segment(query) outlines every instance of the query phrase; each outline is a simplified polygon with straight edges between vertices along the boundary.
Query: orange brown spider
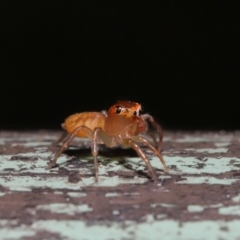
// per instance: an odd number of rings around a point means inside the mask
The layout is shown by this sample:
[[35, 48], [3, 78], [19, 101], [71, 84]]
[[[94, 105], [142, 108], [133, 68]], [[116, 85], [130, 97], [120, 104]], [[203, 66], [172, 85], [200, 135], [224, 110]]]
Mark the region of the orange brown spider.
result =
[[[49, 162], [47, 169], [50, 169], [56, 165], [57, 159], [75, 137], [86, 138], [92, 139], [91, 149], [94, 160], [95, 176], [96, 181], [98, 181], [98, 164], [97, 160], [98, 150], [98, 144], [104, 144], [109, 147], [113, 147], [119, 145], [132, 147], [138, 154], [147, 166], [153, 180], [157, 180], [156, 176], [150, 163], [146, 156], [137, 143], [140, 143], [146, 146], [159, 158], [163, 165], [166, 173], [168, 169], [162, 156], [160, 153], [162, 141], [162, 129], [150, 114], [144, 114], [140, 115], [141, 106], [139, 103], [127, 101], [119, 101], [110, 108], [108, 112], [103, 111], [101, 112], [86, 112], [74, 114], [68, 117], [62, 125], [62, 126], [69, 134], [56, 154], [53, 160]], [[146, 133], [148, 129], [148, 125], [147, 120], [155, 127], [158, 132], [159, 137], [159, 141], [155, 149], [144, 137], [140, 135]], [[156, 144], [156, 139], [152, 136]]]

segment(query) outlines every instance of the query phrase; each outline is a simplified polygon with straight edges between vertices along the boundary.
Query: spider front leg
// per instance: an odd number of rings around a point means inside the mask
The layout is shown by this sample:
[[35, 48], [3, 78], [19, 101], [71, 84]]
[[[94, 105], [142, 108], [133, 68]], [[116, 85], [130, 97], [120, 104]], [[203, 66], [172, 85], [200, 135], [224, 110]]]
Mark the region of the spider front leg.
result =
[[161, 151], [162, 143], [163, 135], [161, 126], [157, 123], [151, 115], [147, 114], [143, 114], [142, 116], [141, 114], [142, 119], [147, 120], [155, 127], [158, 132], [159, 137], [159, 141], [157, 146], [157, 150], [160, 152]]
[[96, 128], [93, 133], [92, 142], [91, 148], [94, 161], [95, 177], [95, 181], [98, 182], [98, 163], [97, 159], [98, 151], [98, 143], [103, 143], [107, 145], [108, 147], [112, 147], [116, 145], [116, 142], [114, 137], [111, 137], [106, 134], [102, 128]]
[[52, 145], [53, 146], [58, 146], [59, 142], [60, 143], [69, 135], [68, 132], [64, 131], [60, 137], [60, 138], [53, 142]]
[[94, 164], [95, 176], [95, 181], [98, 182], [98, 163], [97, 159], [98, 151], [98, 141], [97, 143], [98, 137], [98, 133], [100, 130], [100, 128], [96, 128], [93, 133], [93, 135], [91, 149], [94, 160]]
[[168, 172], [169, 171], [163, 158], [159, 151], [152, 146], [146, 139], [140, 136], [136, 136], [135, 138], [134, 136], [134, 141], [140, 142], [147, 146], [160, 160], [163, 165], [164, 169], [164, 170], [167, 174]]
[[153, 169], [149, 161], [146, 156], [141, 149], [133, 140], [129, 140], [128, 143], [137, 153], [145, 163], [147, 165], [148, 169], [153, 181], [156, 181], [157, 179], [157, 178]]
[[63, 143], [61, 147], [57, 152], [53, 160], [49, 162], [48, 167], [47, 165], [46, 169], [50, 169], [54, 167], [56, 164], [56, 162], [58, 158], [64, 150], [68, 147], [71, 142], [76, 136], [79, 131], [84, 129], [89, 135], [92, 135], [92, 131], [88, 128], [84, 126], [83, 126], [76, 128], [71, 135], [68, 136]]
[[158, 143], [156, 139], [156, 137], [153, 131], [148, 128], [147, 133], [152, 139], [154, 144], [157, 149], [158, 147]]

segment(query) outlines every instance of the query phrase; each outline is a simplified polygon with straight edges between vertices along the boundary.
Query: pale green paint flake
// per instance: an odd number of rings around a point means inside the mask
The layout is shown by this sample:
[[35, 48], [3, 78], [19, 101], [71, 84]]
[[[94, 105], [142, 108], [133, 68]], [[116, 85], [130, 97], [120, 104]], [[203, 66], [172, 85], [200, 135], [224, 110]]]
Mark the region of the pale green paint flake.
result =
[[71, 197], [77, 198], [81, 197], [85, 197], [88, 195], [86, 193], [82, 192], [68, 192], [67, 195]]
[[[19, 137], [15, 138], [15, 142], [20, 143], [20, 144], [24, 142], [38, 142], [40, 143], [45, 142], [45, 141], [49, 143], [49, 140], [56, 140], [56, 136], [46, 136], [39, 142], [39, 137], [35, 134], [30, 135], [32, 136], [17, 136]], [[4, 137], [0, 138], [0, 142], [1, 141], [4, 143], [11, 142], [13, 141], [13, 137], [5, 138], [6, 137], [2, 138]]]
[[9, 190], [14, 191], [30, 192], [32, 191], [31, 188], [18, 186], [13, 186], [9, 187]]
[[208, 206], [208, 207], [213, 208], [218, 208], [223, 206], [223, 204], [221, 203], [217, 203], [219, 204], [213, 204]]
[[221, 142], [219, 143], [214, 143], [216, 147], [225, 147], [230, 145], [230, 143], [226, 142]]
[[21, 143], [23, 142], [17, 143], [13, 143], [10, 145], [14, 147], [17, 146], [32, 147], [47, 146], [51, 145], [51, 143], [49, 142], [43, 142], [45, 141], [41, 142], [34, 142], [30, 141], [32, 142], [27, 142]]
[[6, 196], [6, 193], [0, 192], [0, 197], [4, 196], [5, 194]]
[[22, 238], [33, 237], [36, 233], [36, 232], [30, 229], [25, 229], [28, 227], [24, 226], [20, 226], [22, 227], [10, 228], [9, 227], [2, 229], [0, 229], [0, 239], [7, 239], [5, 240], [11, 239], [11, 240], [15, 239], [17, 240]]
[[228, 148], [204, 148], [198, 149], [190, 148], [186, 148], [183, 150], [190, 151], [191, 151], [199, 153], [205, 153], [203, 152], [208, 153], [226, 153], [228, 150]]
[[[173, 174], [180, 173], [199, 174], [204, 173], [215, 174], [219, 174], [224, 172], [228, 172], [233, 170], [237, 170], [240, 168], [231, 162], [235, 161], [234, 162], [236, 163], [240, 163], [240, 159], [236, 158], [226, 157], [218, 158], [208, 157], [206, 162], [202, 162], [196, 158], [194, 157], [172, 157], [166, 156], [165, 159], [168, 165], [176, 165], [177, 169], [177, 170], [172, 172], [170, 169], [170, 174], [173, 173]], [[198, 165], [203, 163], [206, 165], [201, 168], [198, 167]], [[156, 158], [153, 158], [153, 163], [156, 164], [157, 160], [160, 161]]]
[[[202, 162], [194, 157], [164, 156], [165, 162], [166, 160], [167, 165], [171, 166], [172, 165], [176, 166], [176, 169], [169, 171], [170, 175], [180, 175], [181, 173], [190, 174], [196, 174], [198, 175], [207, 173], [216, 175], [221, 173], [228, 172], [233, 170], [237, 170], [240, 168], [236, 165], [231, 162], [240, 163], [240, 159], [227, 157], [221, 158], [207, 158], [207, 162]], [[219, 179], [215, 177], [203, 176], [184, 176], [183, 180], [176, 183], [179, 184], [199, 184], [203, 183], [210, 184], [218, 184], [229, 185], [235, 182], [239, 181], [239, 179]], [[131, 165], [133, 169], [136, 169], [137, 164], [145, 164], [143, 163], [139, 162], [139, 158], [126, 158]], [[162, 168], [160, 161], [157, 157], [152, 157], [151, 162], [152, 166], [156, 168]], [[198, 168], [198, 164], [203, 163], [206, 165], [202, 168]], [[158, 178], [164, 180], [164, 177], [170, 177], [163, 175], [166, 173], [160, 173], [164, 174]]]
[[[52, 153], [48, 152], [45, 152], [41, 153], [23, 153], [15, 155], [13, 156], [29, 157], [29, 158], [33, 157], [35, 159], [31, 161], [19, 160], [10, 161], [11, 155], [4, 155], [0, 156], [0, 171], [5, 173], [10, 172], [16, 172], [27, 173], [25, 172], [34, 173], [45, 173], [49, 172], [49, 170], [45, 169], [48, 161], [46, 159], [50, 157]], [[67, 161], [69, 159], [64, 155], [59, 157], [58, 162], [60, 164]], [[53, 174], [57, 174], [53, 171], [50, 171], [52, 175]]]
[[99, 176], [99, 180], [96, 184], [95, 179], [95, 177], [83, 178], [82, 177], [83, 186], [99, 186], [112, 187], [116, 186], [120, 184], [141, 184], [149, 180], [147, 179], [141, 178], [137, 177], [137, 176], [131, 179], [126, 179], [120, 178], [117, 176], [109, 177], [103, 176]]
[[34, 236], [36, 234], [36, 230], [32, 230], [29, 226], [22, 224], [19, 226], [17, 226], [18, 222], [17, 220], [9, 220], [1, 219], [0, 222], [0, 239], [15, 239], [17, 240], [25, 237], [25, 238]]
[[69, 183], [67, 178], [63, 177], [57, 177], [45, 178], [26, 176], [10, 176], [6, 178], [0, 178], [0, 185], [17, 191], [20, 189], [22, 189], [26, 188], [27, 191], [32, 188], [44, 188], [61, 189], [65, 189], [80, 190], [80, 184], [77, 184]]
[[82, 221], [59, 221], [55, 220], [37, 221], [31, 225], [31, 229], [38, 231], [47, 231], [59, 234], [60, 238], [73, 240], [76, 239], [96, 239], [96, 235], [98, 240], [109, 239], [109, 236], [113, 236], [113, 239], [137, 239], [141, 240], [146, 239], [179, 239], [177, 240], [193, 239], [200, 240], [198, 239], [211, 240], [226, 239], [237, 240], [240, 236], [239, 228], [240, 224], [240, 220], [226, 221], [206, 221], [184, 222], [180, 222], [172, 220], [164, 220], [160, 221], [154, 220], [152, 216], [146, 216], [146, 222], [137, 224], [131, 221], [126, 221], [122, 223], [114, 222], [101, 222], [90, 225]]
[[220, 204], [208, 205], [203, 206], [197, 205], [188, 205], [187, 210], [192, 213], [197, 212], [201, 212], [205, 210], [205, 209], [212, 208], [219, 208], [223, 206], [223, 204], [219, 203]]
[[114, 197], [121, 196], [119, 193], [111, 192], [107, 193], [106, 192], [105, 197]]
[[173, 208], [177, 206], [174, 204], [160, 203], [157, 203], [149, 205], [154, 208], [155, 208], [159, 206], [167, 208]]
[[199, 137], [192, 136], [188, 135], [185, 135], [184, 138], [176, 139], [174, 140], [177, 142], [186, 143], [184, 142], [189, 143], [206, 142], [216, 142], [231, 143], [232, 137], [231, 135], [227, 135], [220, 137], [219, 138], [219, 134], [214, 135], [216, 136], [208, 135], [203, 136]]
[[191, 212], [202, 212], [205, 208], [203, 206], [197, 205], [189, 205], [187, 208], [188, 211]]
[[159, 220], [167, 217], [167, 214], [158, 214], [155, 216], [157, 220]]
[[119, 215], [121, 213], [117, 210], [113, 210], [112, 213], [114, 215]]
[[55, 194], [62, 195], [64, 193], [60, 191], [54, 191], [53, 193]]
[[145, 223], [153, 223], [155, 221], [155, 217], [151, 214], [148, 214], [146, 215], [141, 219], [145, 221]]
[[36, 177], [26, 176], [10, 176], [6, 178], [0, 178], [0, 185], [5, 187], [10, 188], [10, 190], [20, 191], [24, 191], [24, 189], [27, 191], [31, 191], [31, 188], [46, 188], [46, 187], [54, 189], [64, 189], [81, 190], [82, 187], [89, 186], [99, 186], [103, 187], [110, 186], [112, 187], [121, 184], [141, 184], [149, 180], [148, 179], [135, 177], [132, 179], [123, 179], [116, 176], [112, 177], [102, 176], [99, 177], [99, 180], [96, 184], [95, 177], [82, 178], [82, 181], [75, 183], [69, 183], [68, 178], [64, 177], [60, 177], [56, 176], [47, 178]]
[[178, 181], [177, 184], [204, 184], [202, 183], [209, 184], [217, 184], [226, 185], [230, 185], [235, 182], [240, 181], [236, 179], [220, 179], [213, 177], [204, 177], [198, 176], [200, 177], [183, 177], [186, 178], [181, 181]]
[[226, 215], [240, 215], [240, 205], [235, 205], [237, 206], [231, 206], [223, 207], [219, 209], [219, 214]]
[[51, 203], [53, 204], [42, 205], [38, 205], [36, 208], [36, 210], [41, 210], [53, 212], [53, 213], [64, 214], [72, 215], [81, 213], [86, 212], [88, 212], [94, 210], [87, 205], [88, 204], [77, 205], [61, 203]]
[[[20, 177], [11, 176], [5, 179], [0, 179], [0, 184], [7, 187], [15, 191], [29, 191], [34, 187], [47, 187], [55, 189], [59, 189], [63, 188], [77, 190], [81, 189], [81, 187], [90, 186], [99, 186], [112, 187], [121, 184], [141, 184], [150, 181], [146, 178], [135, 177], [131, 179], [125, 179], [117, 176], [108, 177], [108, 172], [119, 172], [117, 171], [129, 172], [136, 171], [140, 169], [147, 169], [144, 163], [140, 158], [136, 157], [131, 158], [127, 157], [125, 159], [127, 164], [131, 165], [132, 169], [128, 169], [123, 165], [119, 164], [119, 160], [124, 158], [117, 158], [111, 159], [107, 165], [99, 164], [99, 182], [95, 184], [93, 169], [88, 167], [78, 169], [80, 175], [92, 174], [92, 177], [82, 177], [81, 181], [77, 183], [68, 183], [66, 178], [58, 177], [58, 169], [56, 168], [52, 170], [45, 170], [49, 157], [53, 158], [53, 153], [44, 151], [44, 148], [39, 148], [42, 149], [33, 153], [23, 153], [18, 155], [35, 158], [31, 161], [18, 160], [10, 161], [11, 155], [0, 155], [0, 171], [7, 173], [8, 172], [15, 173], [37, 173], [39, 177], [18, 176]], [[203, 183], [210, 184], [231, 184], [240, 180], [238, 179], [219, 179], [214, 177], [202, 176], [200, 174], [214, 174], [214, 175], [239, 169], [238, 164], [240, 163], [240, 159], [226, 157], [218, 158], [208, 157], [206, 161], [201, 161], [194, 157], [170, 156], [165, 156], [163, 151], [163, 155], [167, 165], [170, 167], [170, 176], [162, 172], [158, 179], [164, 181], [165, 178], [171, 178], [172, 175], [191, 174], [200, 175], [192, 177], [184, 176], [185, 179], [176, 183], [181, 184], [199, 184]], [[58, 158], [58, 164], [71, 171], [72, 167], [66, 163], [70, 158], [63, 154]], [[163, 168], [160, 160], [156, 157], [151, 157], [151, 163], [154, 168], [161, 169]], [[197, 151], [210, 151], [221, 152], [227, 150], [223, 148], [211, 149], [197, 149]], [[81, 158], [80, 161], [92, 162], [92, 158], [90, 155], [89, 157]], [[47, 181], [41, 177], [42, 173], [48, 173], [50, 176]], [[220, 145], [226, 143], [227, 139], [223, 140], [223, 142], [218, 142]], [[157, 184], [161, 187], [161, 182]], [[171, 170], [171, 166], [175, 167]], [[198, 167], [200, 163], [201, 168]]]
[[236, 196], [231, 199], [235, 202], [240, 202], [240, 194]]
[[4, 219], [0, 219], [0, 228], [8, 226], [13, 226], [18, 224], [18, 220], [12, 220]]
[[[238, 170], [240, 168], [234, 164], [232, 164], [232, 161], [236, 161], [235, 162], [240, 164], [240, 159], [236, 158], [225, 157], [223, 158], [218, 158], [208, 157], [206, 162], [202, 162], [196, 158], [194, 157], [190, 157], [170, 156], [164, 156], [165, 161], [168, 166], [174, 165], [176, 166], [176, 170], [171, 170], [169, 171], [170, 175], [177, 175], [181, 173], [194, 174], [208, 173], [211, 174], [217, 174], [234, 170]], [[142, 161], [138, 158], [126, 158], [126, 159], [133, 169], [136, 170], [139, 166], [139, 164], [145, 166], [144, 162]], [[153, 167], [162, 169], [162, 165], [160, 161], [157, 157], [152, 157], [151, 160], [151, 164]], [[198, 165], [203, 163], [206, 165], [201, 168], [198, 167]], [[160, 173], [164, 176], [165, 173]]]
[[172, 208], [177, 206], [173, 204], [171, 204], [161, 203], [160, 205], [163, 207], [168, 208]]

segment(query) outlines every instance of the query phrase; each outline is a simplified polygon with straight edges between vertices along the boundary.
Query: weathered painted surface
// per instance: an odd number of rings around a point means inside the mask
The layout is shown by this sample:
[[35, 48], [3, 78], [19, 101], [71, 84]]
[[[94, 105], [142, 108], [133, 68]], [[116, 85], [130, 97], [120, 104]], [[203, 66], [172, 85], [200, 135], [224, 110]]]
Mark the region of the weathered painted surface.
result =
[[58, 161], [59, 166], [51, 170], [45, 170], [48, 160], [53, 157], [58, 148], [51, 145], [60, 136], [60, 132], [40, 131], [31, 133], [7, 132], [0, 132], [0, 239], [240, 239], [240, 132], [166, 132], [164, 137], [163, 154], [165, 160], [170, 169], [169, 175], [164, 173], [160, 161], [150, 153], [148, 149], [144, 148], [158, 176], [158, 182], [154, 183], [149, 180], [146, 168], [143, 161], [130, 149], [109, 149], [102, 147], [99, 156], [99, 182], [95, 183], [93, 172], [93, 163], [89, 147], [90, 143], [79, 139], [74, 141], [69, 149], [62, 154]]

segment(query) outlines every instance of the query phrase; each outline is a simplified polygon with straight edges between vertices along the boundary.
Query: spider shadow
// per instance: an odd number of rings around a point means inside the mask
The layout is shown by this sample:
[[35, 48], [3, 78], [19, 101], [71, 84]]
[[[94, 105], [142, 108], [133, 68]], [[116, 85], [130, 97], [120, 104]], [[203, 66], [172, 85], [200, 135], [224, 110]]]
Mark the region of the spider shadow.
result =
[[[129, 170], [133, 171], [142, 177], [151, 179], [150, 174], [149, 176], [148, 171], [141, 170], [137, 170], [132, 167], [133, 164], [137, 167], [142, 166], [146, 168], [146, 164], [142, 161], [142, 163], [131, 161], [130, 159], [126, 160], [126, 158], [134, 158], [139, 157], [135, 150], [131, 148], [123, 148], [119, 147], [109, 148], [105, 146], [99, 146], [98, 157], [98, 162], [103, 164], [104, 165], [111, 164], [111, 162], [116, 161], [125, 168]], [[76, 160], [76, 158], [83, 157], [92, 158], [91, 149], [91, 148], [84, 147], [80, 148], [74, 146], [73, 148], [73, 145], [71, 149], [71, 147], [62, 152], [70, 157], [73, 157], [72, 161]], [[160, 171], [162, 170], [157, 168], [153, 168], [156, 170]], [[139, 160], [141, 162], [140, 158]], [[92, 163], [93, 165], [93, 160]], [[58, 164], [61, 165], [63, 164]]]

